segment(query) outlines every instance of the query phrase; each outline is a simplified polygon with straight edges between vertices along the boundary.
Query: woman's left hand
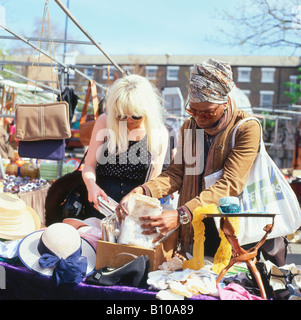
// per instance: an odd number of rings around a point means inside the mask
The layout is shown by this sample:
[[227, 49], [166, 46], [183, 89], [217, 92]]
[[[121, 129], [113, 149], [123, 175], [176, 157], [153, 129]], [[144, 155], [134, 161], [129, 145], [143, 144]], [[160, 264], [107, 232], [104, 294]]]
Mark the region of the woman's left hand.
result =
[[152, 242], [156, 242], [166, 235], [166, 233], [176, 228], [180, 225], [179, 216], [177, 210], [170, 210], [168, 211], [163, 211], [162, 214], [158, 215], [154, 215], [139, 217], [142, 222], [141, 228], [145, 229], [147, 229], [141, 233], [147, 235], [158, 233], [158, 237], [156, 237]]

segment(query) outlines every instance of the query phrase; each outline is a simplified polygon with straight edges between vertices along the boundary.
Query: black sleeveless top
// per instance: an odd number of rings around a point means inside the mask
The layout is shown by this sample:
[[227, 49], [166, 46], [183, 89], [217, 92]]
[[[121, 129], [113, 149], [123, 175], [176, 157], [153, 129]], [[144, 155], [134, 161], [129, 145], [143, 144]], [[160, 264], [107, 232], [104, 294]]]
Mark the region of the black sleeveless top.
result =
[[108, 149], [105, 142], [103, 146], [103, 150], [98, 160], [96, 171], [96, 174], [102, 177], [115, 177], [127, 179], [132, 180], [141, 180], [145, 179], [148, 169], [151, 163], [151, 155], [148, 150], [147, 145], [147, 137], [145, 136], [142, 140], [136, 141], [129, 141], [129, 146], [127, 150], [119, 154], [113, 154], [109, 153]]

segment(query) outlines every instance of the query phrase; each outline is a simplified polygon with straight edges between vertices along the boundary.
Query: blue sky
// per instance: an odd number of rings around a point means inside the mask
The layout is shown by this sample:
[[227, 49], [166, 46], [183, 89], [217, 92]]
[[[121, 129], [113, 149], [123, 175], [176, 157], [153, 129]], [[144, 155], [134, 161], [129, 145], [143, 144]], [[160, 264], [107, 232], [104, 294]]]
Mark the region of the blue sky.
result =
[[[243, 55], [254, 54], [248, 49], [240, 46], [234, 47], [226, 44], [227, 40], [220, 30], [225, 29], [231, 31], [232, 26], [228, 22], [221, 19], [220, 13], [226, 9], [235, 15], [242, 0], [126, 0], [69, 0], [69, 9], [75, 17], [94, 39], [101, 43], [104, 50], [109, 54], [151, 54], [216, 55]], [[25, 36], [38, 37], [33, 32], [37, 26], [36, 19], [42, 17], [45, 0], [0, 0], [0, 4], [6, 7], [6, 26]], [[50, 0], [49, 5], [52, 26], [60, 30], [63, 38], [65, 25], [65, 14], [54, 0]], [[68, 38], [83, 40], [88, 40], [79, 29], [69, 19], [68, 26]], [[77, 48], [88, 54], [96, 54], [101, 53], [97, 48], [82, 45]], [[273, 51], [269, 50], [258, 52], [256, 54], [274, 55], [283, 54], [283, 50], [278, 49]], [[9, 47], [12, 41], [17, 46], [17, 41], [0, 40], [0, 47]], [[0, 29], [0, 35], [10, 35], [1, 29]], [[60, 1], [67, 6], [67, 0]]]

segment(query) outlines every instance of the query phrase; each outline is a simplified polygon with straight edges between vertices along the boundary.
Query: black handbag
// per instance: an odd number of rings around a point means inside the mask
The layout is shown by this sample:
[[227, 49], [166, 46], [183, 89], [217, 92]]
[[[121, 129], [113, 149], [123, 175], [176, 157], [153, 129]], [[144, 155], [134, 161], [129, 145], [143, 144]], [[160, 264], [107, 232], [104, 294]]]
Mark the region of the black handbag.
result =
[[[79, 185], [83, 183], [82, 177], [77, 182], [69, 192], [66, 197], [64, 201], [61, 205], [62, 211], [62, 219], [71, 218], [84, 219], [90, 217], [104, 218], [105, 216], [95, 209], [92, 203], [88, 202], [87, 199], [83, 199], [83, 198], [79, 191], [77, 190]], [[87, 150], [82, 160], [75, 171], [79, 171], [80, 168], [86, 157], [88, 150]]]
[[[80, 214], [82, 213], [83, 207], [82, 201], [80, 193], [76, 191], [76, 189], [81, 181], [79, 180], [73, 187], [66, 196], [65, 200], [61, 203], [62, 220], [68, 218], [79, 218]], [[80, 163], [75, 171], [77, 171], [78, 172], [81, 166], [85, 159], [87, 152], [86, 150], [86, 152]]]
[[61, 222], [66, 218], [86, 219], [90, 217], [96, 217], [100, 219], [104, 219], [104, 215], [94, 208], [93, 204], [88, 201], [88, 193], [82, 177], [82, 172], [79, 170], [86, 156], [87, 152], [86, 152], [81, 162], [78, 166], [76, 170], [61, 177], [52, 184], [48, 191], [45, 202], [45, 209], [46, 227], [57, 222]]

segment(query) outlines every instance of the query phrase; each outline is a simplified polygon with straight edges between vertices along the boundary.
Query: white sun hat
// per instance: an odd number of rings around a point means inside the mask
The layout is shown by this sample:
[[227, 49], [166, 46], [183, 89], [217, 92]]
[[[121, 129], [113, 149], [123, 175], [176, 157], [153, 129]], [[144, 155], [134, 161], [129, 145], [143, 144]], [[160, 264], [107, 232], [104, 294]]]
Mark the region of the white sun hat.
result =
[[77, 230], [73, 227], [65, 223], [54, 223], [45, 229], [34, 232], [25, 237], [20, 243], [18, 250], [18, 255], [23, 264], [29, 269], [42, 275], [50, 277], [55, 276], [58, 283], [79, 283], [83, 278], [94, 270], [96, 262], [96, 252], [89, 242], [82, 238]]
[[21, 199], [15, 195], [8, 193], [0, 193], [0, 238], [7, 240], [15, 240], [20, 239], [32, 232], [39, 230], [41, 226], [41, 222], [38, 214]]

